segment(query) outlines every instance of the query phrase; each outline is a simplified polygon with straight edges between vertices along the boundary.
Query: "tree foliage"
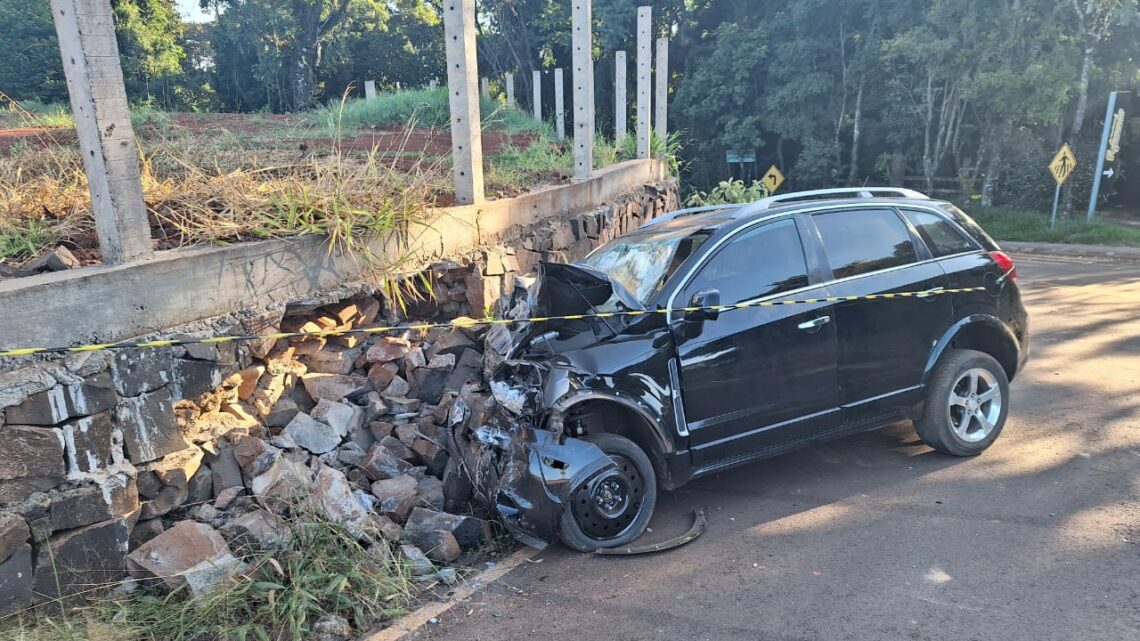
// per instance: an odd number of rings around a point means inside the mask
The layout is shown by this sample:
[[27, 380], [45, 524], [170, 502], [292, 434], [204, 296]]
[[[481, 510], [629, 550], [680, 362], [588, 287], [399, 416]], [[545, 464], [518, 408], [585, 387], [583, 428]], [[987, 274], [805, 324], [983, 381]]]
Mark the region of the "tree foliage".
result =
[[[1132, 90], [1140, 79], [1134, 44], [1140, 36], [1139, 0], [605, 0], [594, 0], [596, 123], [600, 133], [613, 131], [614, 51], [629, 52], [630, 99], [634, 95], [637, 5], [654, 6], [654, 36], [671, 36], [670, 130], [682, 132], [687, 179], [698, 189], [710, 189], [735, 170], [725, 163], [725, 151], [756, 152], [758, 164], [747, 179], [774, 163], [789, 177], [786, 189], [885, 182], [978, 195], [984, 201], [1049, 197], [1049, 178], [1040, 167], [1063, 140], [1082, 150], [1095, 144], [1098, 114], [1110, 89]], [[183, 25], [174, 17], [172, 0], [113, 0], [131, 99], [170, 108], [293, 111], [332, 100], [372, 79], [384, 90], [446, 81], [440, 0], [199, 0], [214, 19], [203, 25]], [[532, 70], [570, 69], [570, 3], [564, 0], [478, 0], [477, 7], [479, 73], [496, 81], [513, 71], [520, 102], [528, 104]], [[6, 0], [0, 7], [0, 48], [9, 53], [9, 64], [0, 67], [0, 90], [16, 98], [59, 102], [67, 96], [45, 0]], [[549, 115], [553, 102], [552, 74], [545, 74], [544, 103]]]

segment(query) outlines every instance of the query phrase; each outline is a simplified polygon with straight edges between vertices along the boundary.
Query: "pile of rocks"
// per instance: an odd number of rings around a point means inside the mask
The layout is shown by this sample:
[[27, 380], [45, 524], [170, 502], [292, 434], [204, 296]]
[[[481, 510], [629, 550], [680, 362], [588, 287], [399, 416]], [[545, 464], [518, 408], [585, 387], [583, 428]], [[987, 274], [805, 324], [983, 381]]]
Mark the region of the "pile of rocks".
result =
[[[240, 539], [259, 548], [281, 544], [287, 533], [281, 518], [308, 513], [342, 524], [347, 531], [371, 543], [395, 545], [417, 575], [434, 573], [432, 561], [448, 563], [489, 538], [491, 525], [482, 519], [443, 512], [449, 498], [443, 479], [449, 456], [440, 435], [452, 401], [461, 395], [472, 403], [491, 403], [483, 391], [481, 331], [439, 328], [417, 335], [306, 337], [270, 346], [261, 360], [228, 377], [214, 390], [195, 399], [174, 404], [183, 435], [195, 445], [139, 470], [140, 520], [131, 533], [130, 573], [141, 578], [163, 577], [170, 587], [208, 588], [220, 576], [243, 568], [227, 543]], [[311, 315], [284, 319], [285, 331], [342, 330], [373, 323], [380, 307], [375, 298], [361, 298], [317, 310]], [[190, 520], [168, 526], [173, 509], [188, 504]]]
[[[450, 497], [443, 480], [449, 459], [440, 432], [453, 399], [462, 396], [472, 405], [493, 403], [484, 390], [483, 328], [329, 336], [78, 355], [62, 363], [42, 363], [39, 374], [0, 392], [0, 427], [7, 439], [6, 454], [0, 465], [0, 579], [0, 615], [66, 596], [129, 573], [200, 591], [242, 568], [242, 550], [281, 543], [288, 519], [302, 513], [336, 521], [369, 545], [384, 545], [424, 576], [436, 572], [432, 563], [449, 563], [490, 536], [487, 521], [443, 512], [467, 508], [463, 501]], [[382, 305], [373, 295], [357, 295], [334, 304], [296, 304], [274, 318], [259, 317], [227, 331], [270, 333], [276, 331], [339, 331], [377, 324]], [[443, 263], [438, 272], [452, 282], [464, 282], [471, 269]]]

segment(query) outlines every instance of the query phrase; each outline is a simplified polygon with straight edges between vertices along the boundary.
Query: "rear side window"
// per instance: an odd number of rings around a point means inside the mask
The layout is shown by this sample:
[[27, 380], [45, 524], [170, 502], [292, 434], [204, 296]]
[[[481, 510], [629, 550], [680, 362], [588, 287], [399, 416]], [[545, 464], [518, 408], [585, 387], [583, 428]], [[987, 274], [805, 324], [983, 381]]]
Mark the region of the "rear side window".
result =
[[979, 248], [967, 238], [958, 230], [942, 217], [930, 212], [903, 210], [903, 215], [916, 229], [924, 242], [936, 258], [977, 250]]
[[904, 223], [893, 210], [857, 210], [813, 215], [813, 219], [820, 233], [827, 256], [836, 278], [845, 278], [887, 268], [905, 265], [916, 261], [916, 253], [909, 231]]
[[742, 233], [716, 252], [685, 289], [683, 301], [687, 304], [696, 293], [715, 289], [720, 291], [722, 304], [734, 304], [807, 286], [809, 282], [806, 262], [799, 234], [793, 221], [788, 220], [773, 223]]

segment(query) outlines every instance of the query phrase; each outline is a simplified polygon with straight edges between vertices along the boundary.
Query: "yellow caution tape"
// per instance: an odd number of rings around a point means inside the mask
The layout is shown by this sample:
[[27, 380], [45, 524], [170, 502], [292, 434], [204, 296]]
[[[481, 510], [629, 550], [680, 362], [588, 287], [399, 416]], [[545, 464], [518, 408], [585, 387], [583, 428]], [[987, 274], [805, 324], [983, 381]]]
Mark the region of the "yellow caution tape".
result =
[[55, 353], [73, 353], [109, 350], [160, 348], [199, 344], [216, 344], [311, 337], [323, 338], [337, 336], [419, 331], [441, 328], [462, 329], [485, 325], [507, 325], [596, 318], [633, 317], [674, 312], [710, 311], [719, 313], [748, 308], [847, 302], [867, 300], [884, 300], [900, 298], [923, 298], [940, 295], [986, 291], [985, 287], [964, 288], [853, 296], [824, 297], [818, 298], [747, 302], [725, 305], [648, 310], [634, 310], [515, 319], [473, 318], [463, 317], [444, 323], [421, 323], [306, 332], [287, 332], [259, 335], [219, 336], [195, 339], [174, 339], [94, 344], [64, 347], [20, 348], [0, 350], [0, 358]]

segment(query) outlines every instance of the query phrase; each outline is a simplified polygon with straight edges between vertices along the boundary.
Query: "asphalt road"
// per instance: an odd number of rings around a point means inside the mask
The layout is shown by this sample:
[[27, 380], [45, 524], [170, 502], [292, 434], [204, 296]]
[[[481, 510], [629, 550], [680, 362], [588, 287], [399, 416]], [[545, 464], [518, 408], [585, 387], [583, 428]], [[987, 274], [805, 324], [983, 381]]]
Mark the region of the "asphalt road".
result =
[[875, 639], [1026, 641], [1140, 640], [1140, 265], [1023, 257], [1018, 262], [1020, 281], [1030, 310], [1033, 341], [1030, 365], [1013, 384], [1011, 416], [998, 442], [979, 458], [957, 459], [936, 454], [918, 442], [910, 424], [902, 424], [739, 468], [661, 496], [651, 536], [664, 538], [686, 529], [691, 509], [703, 505], [711, 516], [708, 532], [693, 544], [665, 554], [632, 558], [592, 557], [553, 546], [472, 598], [410, 636], [419, 639], [505, 640], [700, 639], [802, 640]]

